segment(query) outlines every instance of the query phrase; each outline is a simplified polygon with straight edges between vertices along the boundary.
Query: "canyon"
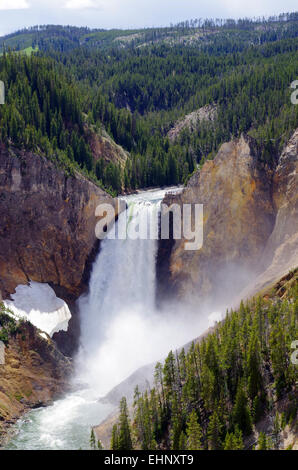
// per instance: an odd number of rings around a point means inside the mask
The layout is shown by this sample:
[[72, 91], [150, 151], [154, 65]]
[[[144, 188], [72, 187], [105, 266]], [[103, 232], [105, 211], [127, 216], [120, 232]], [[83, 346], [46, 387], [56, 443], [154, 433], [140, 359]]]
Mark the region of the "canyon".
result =
[[[272, 166], [260, 159], [259, 151], [253, 139], [245, 135], [222, 145], [215, 159], [207, 162], [195, 172], [181, 193], [167, 192], [163, 200], [167, 205], [174, 203], [181, 205], [183, 215], [183, 204], [204, 204], [204, 243], [202, 249], [194, 252], [184, 250], [185, 239], [159, 240], [157, 248], [150, 248], [150, 263], [146, 273], [143, 268], [137, 277], [143, 286], [129, 285], [136, 253], [127, 245], [125, 268], [128, 274], [124, 276], [119, 266], [111, 264], [112, 260], [120, 262], [120, 254], [111, 246], [96, 269], [105, 269], [94, 274], [96, 282], [100, 281], [100, 290], [94, 283], [93, 292], [89, 284], [92, 263], [101, 251], [94, 229], [96, 224], [95, 209], [100, 202], [110, 202], [119, 213], [118, 202], [81, 174], [68, 175], [44, 158], [32, 153], [1, 148], [0, 195], [0, 211], [3, 222], [0, 233], [1, 245], [0, 257], [1, 289], [3, 298], [9, 299], [17, 287], [30, 281], [49, 284], [60, 298], [67, 302], [72, 314], [68, 331], [53, 334], [53, 340], [40, 337], [38, 331], [32, 327], [31, 336], [38, 339], [37, 343], [18, 337], [9, 344], [8, 364], [4, 372], [0, 400], [2, 410], [6, 410], [8, 397], [13, 382], [11, 362], [17, 361], [20, 348], [27, 347], [29, 362], [24, 364], [27, 372], [20, 371], [26, 387], [33, 390], [36, 364], [47, 372], [40, 373], [42, 384], [39, 393], [18, 392], [18, 385], [13, 387], [14, 399], [11, 413], [3, 412], [2, 419], [7, 425], [29, 408], [48, 403], [67, 387], [67, 374], [56, 375], [56, 366], [63, 371], [71, 366], [66, 356], [73, 355], [78, 346], [78, 337], [85, 341], [95, 320], [94, 299], [103, 304], [104, 317], [100, 319], [98, 333], [100, 337], [104, 332], [106, 322], [117, 313], [104, 308], [106, 296], [113, 298], [115, 289], [122, 285], [114, 311], [129, 305], [130, 299], [135, 299], [152, 280], [156, 249], [156, 286], [150, 290], [151, 294], [156, 290], [157, 304], [163, 307], [169, 301], [175, 300], [185, 306], [191, 304], [199, 312], [239, 304], [241, 298], [248, 298], [273, 284], [298, 264], [297, 186], [298, 129], [296, 130]], [[48, 359], [32, 361], [32, 350], [39, 354], [46, 344], [60, 352], [54, 355], [53, 362]], [[81, 312], [94, 318], [88, 317], [81, 333], [77, 299], [85, 293], [83, 302], [87, 302]], [[143, 371], [144, 386], [153, 368], [149, 366]], [[154, 299], [150, 298], [144, 315], [153, 310]], [[125, 384], [126, 390], [139, 378], [138, 374]], [[149, 255], [140, 245], [143, 263]], [[110, 393], [117, 399], [120, 392], [116, 389]], [[106, 286], [109, 270], [113, 281]], [[189, 340], [199, 335], [199, 325], [193, 335]], [[89, 343], [90, 357], [95, 344]], [[147, 208], [146, 199], [140, 202]], [[99, 294], [104, 287], [103, 298]], [[147, 280], [141, 279], [141, 272]]]

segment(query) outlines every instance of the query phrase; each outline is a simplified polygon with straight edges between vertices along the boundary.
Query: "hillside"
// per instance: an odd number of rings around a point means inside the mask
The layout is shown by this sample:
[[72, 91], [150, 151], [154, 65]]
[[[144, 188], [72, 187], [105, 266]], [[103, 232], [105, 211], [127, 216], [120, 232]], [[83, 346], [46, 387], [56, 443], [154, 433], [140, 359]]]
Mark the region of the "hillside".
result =
[[210, 47], [210, 43], [214, 42], [219, 46], [223, 41], [227, 44], [237, 38], [239, 48], [245, 47], [247, 43], [257, 44], [263, 41], [280, 39], [295, 35], [292, 25], [297, 19], [297, 12], [293, 13], [285, 13], [265, 19], [259, 18], [253, 20], [248, 18], [236, 20], [230, 19], [193, 19], [163, 28], [129, 29], [125, 30], [117, 29], [106, 30], [102, 29], [92, 29], [85, 27], [81, 27], [54, 25], [39, 25], [24, 29], [0, 38], [1, 42], [0, 50], [7, 47], [17, 50], [40, 47], [38, 48], [45, 51], [53, 49], [65, 51], [84, 46], [91, 48], [110, 49], [114, 47], [124, 48], [129, 47], [144, 47], [151, 44], [161, 43], [174, 45], [178, 44]]
[[[6, 49], [10, 47], [19, 50], [38, 47], [38, 51], [21, 60], [16, 53], [3, 55], [0, 61], [0, 76], [11, 91], [7, 94], [7, 114], [0, 109], [0, 119], [5, 132], [0, 138], [24, 145], [37, 147], [48, 154], [55, 154], [68, 166], [77, 165], [115, 193], [147, 187], [185, 183], [197, 165], [215, 156], [221, 144], [246, 132], [258, 141], [265, 160], [270, 162], [283, 146], [298, 125], [297, 109], [290, 101], [290, 84], [298, 77], [297, 54], [298, 28], [297, 13], [292, 13], [266, 20], [212, 21], [192, 21], [166, 28], [136, 31], [96, 30], [48, 25], [21, 31], [3, 38]], [[89, 129], [104, 129], [116, 144], [121, 146], [129, 157], [119, 163], [119, 159], [92, 158], [94, 147], [86, 135], [86, 124]], [[23, 75], [27, 89], [23, 100], [32, 97], [37, 118], [30, 116], [24, 103], [17, 102], [15, 98], [20, 85], [12, 74], [15, 66], [19, 71], [19, 81]], [[203, 120], [200, 126], [194, 126], [198, 110], [216, 106], [217, 120]], [[50, 79], [59, 91], [58, 101], [50, 98], [50, 110], [44, 109], [45, 89]], [[184, 132], [174, 132], [176, 139], [171, 139], [171, 129], [178, 125]], [[41, 72], [38, 84], [35, 76], [37, 66]], [[48, 93], [54, 94], [51, 86]]]
[[116, 450], [127, 450], [130, 442], [135, 449], [152, 450], [156, 449], [169, 450], [238, 450], [255, 448], [260, 450], [275, 449], [298, 449], [297, 412], [298, 408], [296, 384], [297, 378], [297, 368], [291, 361], [291, 344], [297, 335], [297, 269], [287, 275], [261, 298], [257, 298], [240, 306], [240, 310], [228, 312], [224, 321], [217, 324], [213, 331], [194, 343], [186, 351], [182, 349], [179, 353], [171, 352], [163, 363], [157, 363], [154, 376], [154, 387], [144, 392], [135, 389], [131, 421], [128, 415], [125, 399], [121, 400], [119, 421], [115, 423], [115, 417], [95, 429], [97, 438], [107, 443], [107, 434], [111, 437], [111, 449]]

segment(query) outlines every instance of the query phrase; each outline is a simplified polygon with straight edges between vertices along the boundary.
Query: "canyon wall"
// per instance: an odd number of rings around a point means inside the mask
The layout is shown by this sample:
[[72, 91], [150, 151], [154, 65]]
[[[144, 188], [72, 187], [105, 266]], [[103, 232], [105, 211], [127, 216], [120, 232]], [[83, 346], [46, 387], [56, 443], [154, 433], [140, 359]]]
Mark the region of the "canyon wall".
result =
[[118, 203], [112, 197], [77, 171], [72, 176], [68, 176], [52, 162], [44, 157], [17, 149], [0, 146], [0, 289], [3, 299], [8, 299], [18, 285], [33, 281], [50, 284], [58, 296], [66, 301], [72, 313], [68, 331], [55, 333], [54, 338], [64, 354], [71, 355], [76, 348], [79, 336], [79, 324], [75, 300], [87, 288], [91, 266], [99, 248], [99, 241], [95, 235], [96, 218], [95, 209], [100, 203], [111, 203], [115, 208], [116, 217], [118, 212]]
[[105, 192], [79, 173], [69, 177], [50, 161], [40, 156], [19, 150], [11, 150], [1, 147], [0, 153], [0, 288], [3, 298], [7, 298], [19, 284], [25, 284], [30, 280], [51, 284], [59, 296], [68, 301], [77, 298], [86, 286], [88, 268], [98, 247], [98, 241], [95, 235], [95, 208], [101, 203], [110, 203], [116, 206], [115, 201]]
[[14, 423], [24, 412], [32, 408], [48, 405], [64, 391], [68, 389], [68, 377], [72, 370], [72, 366], [70, 360], [63, 355], [57, 348], [54, 342], [48, 337], [42, 337], [37, 329], [29, 323], [23, 323], [19, 328], [18, 333], [10, 336], [9, 341], [5, 349], [5, 359], [4, 364], [0, 364], [0, 449], [2, 442], [5, 438], [10, 425]]
[[[297, 129], [283, 151], [276, 165], [268, 165], [261, 161], [256, 143], [250, 137], [242, 135], [239, 139], [223, 144], [214, 160], [206, 162], [203, 167], [194, 173], [184, 191], [179, 195], [167, 195], [164, 201], [167, 205], [174, 203], [180, 204], [183, 214], [183, 204], [204, 204], [204, 238], [203, 247], [197, 251], [185, 251], [185, 240], [160, 241], [159, 253], [162, 258], [158, 263], [158, 270], [167, 274], [159, 289], [159, 296], [165, 298], [168, 293], [184, 300], [213, 299], [215, 305], [223, 302], [229, 304], [236, 294], [247, 288], [246, 296], [250, 295], [269, 283], [275, 281], [298, 264], [297, 215], [297, 161], [298, 131]], [[268, 270], [268, 276], [263, 275]]]

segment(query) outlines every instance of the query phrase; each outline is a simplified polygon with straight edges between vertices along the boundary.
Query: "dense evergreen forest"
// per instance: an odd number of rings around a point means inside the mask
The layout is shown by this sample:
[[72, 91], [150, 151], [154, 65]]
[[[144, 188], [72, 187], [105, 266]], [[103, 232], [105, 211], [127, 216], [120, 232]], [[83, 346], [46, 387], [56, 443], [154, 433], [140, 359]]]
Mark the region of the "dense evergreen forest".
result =
[[[125, 398], [121, 399], [119, 422], [114, 425], [110, 447], [114, 450], [140, 449], [147, 450], [159, 449], [168, 450], [234, 450], [251, 449], [266, 450], [279, 448], [280, 434], [286, 425], [292, 425], [297, 413], [298, 405], [296, 386], [297, 380], [297, 366], [291, 362], [290, 357], [292, 353], [291, 344], [298, 336], [298, 281], [297, 270], [288, 276], [289, 282], [279, 287], [279, 293], [275, 290], [264, 298], [260, 297], [246, 304], [242, 303], [238, 311], [230, 311], [223, 322], [217, 324], [213, 331], [198, 342], [191, 344], [187, 351], [170, 352], [164, 363], [157, 363], [155, 370], [155, 387], [141, 394], [136, 387], [132, 409], [129, 409]], [[269, 414], [273, 419], [270, 433], [259, 432], [257, 440], [253, 434], [254, 427]], [[277, 403], [283, 403], [282, 411], [278, 410]], [[93, 434], [92, 447], [96, 448]]]
[[[3, 38], [0, 62], [0, 78], [6, 85], [6, 106], [0, 106], [1, 140], [6, 145], [13, 145], [44, 154], [71, 172], [78, 169], [115, 194], [136, 188], [184, 183], [197, 166], [215, 155], [222, 143], [245, 132], [255, 138], [262, 159], [269, 164], [273, 164], [284, 143], [298, 124], [298, 107], [291, 104], [291, 84], [298, 76], [298, 23], [297, 12], [267, 19], [243, 20], [193, 20], [166, 28], [130, 31], [113, 30], [109, 31], [57, 26], [34, 27]], [[124, 167], [115, 162], [109, 162], [96, 158], [90, 146], [90, 132], [101, 132], [103, 128], [130, 154]], [[167, 134], [178, 119], [206, 105], [216, 106], [216, 118], [211, 121], [207, 119], [190, 129], [186, 128], [172, 141]]]

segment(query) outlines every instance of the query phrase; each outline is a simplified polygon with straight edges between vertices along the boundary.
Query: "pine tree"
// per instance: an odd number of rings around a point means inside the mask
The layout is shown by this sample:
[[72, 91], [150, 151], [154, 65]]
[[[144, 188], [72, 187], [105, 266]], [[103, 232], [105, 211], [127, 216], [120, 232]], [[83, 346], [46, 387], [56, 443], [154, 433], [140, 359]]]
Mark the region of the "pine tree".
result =
[[119, 439], [118, 428], [117, 424], [114, 424], [112, 430], [111, 445], [110, 443], [111, 450], [118, 450], [119, 448]]
[[236, 397], [235, 404], [233, 410], [233, 417], [234, 425], [239, 427], [239, 428], [245, 435], [249, 435], [252, 431], [252, 421], [250, 412], [249, 408], [247, 404], [247, 397], [243, 388], [241, 382], [238, 387]]
[[252, 412], [253, 422], [256, 423], [258, 422], [263, 415], [266, 407], [266, 403], [263, 402], [261, 398], [262, 397], [256, 396], [253, 401]]
[[191, 413], [187, 422], [187, 428], [186, 432], [187, 438], [187, 450], [201, 450], [202, 448], [202, 430], [199, 424], [196, 412], [193, 410]]
[[187, 450], [187, 438], [186, 434], [182, 431], [179, 438], [179, 450]]
[[222, 446], [221, 439], [221, 431], [222, 425], [216, 411], [214, 411], [210, 418], [208, 428], [208, 449], [211, 450], [220, 450]]
[[261, 431], [259, 436], [258, 443], [258, 450], [269, 450], [269, 448], [266, 434], [262, 432]]
[[243, 450], [244, 447], [242, 435], [242, 432], [237, 428], [235, 432], [236, 433], [227, 433], [224, 443], [224, 450]]
[[176, 395], [175, 393], [171, 401], [171, 411], [172, 419], [171, 440], [171, 449], [174, 450], [179, 450], [179, 441], [181, 433], [182, 425], [182, 411], [180, 406], [179, 405], [178, 400]]
[[104, 448], [102, 443], [99, 439], [97, 442], [97, 449], [100, 450], [104, 450]]
[[256, 334], [253, 334], [250, 341], [248, 349], [248, 363], [247, 367], [248, 371], [248, 393], [252, 401], [258, 393], [262, 388], [262, 375], [260, 370], [259, 349], [259, 343], [257, 339]]
[[92, 450], [95, 450], [96, 448], [96, 443], [94, 430], [92, 428], [90, 438], [90, 446]]
[[132, 450], [132, 444], [130, 428], [130, 424], [129, 420], [127, 404], [125, 396], [121, 399], [120, 406], [119, 431], [118, 442], [118, 450]]
[[166, 400], [169, 401], [175, 388], [176, 378], [176, 367], [174, 354], [171, 350], [165, 361], [163, 369], [163, 378], [165, 394]]
[[275, 450], [279, 448], [280, 441], [281, 423], [280, 417], [278, 413], [277, 411], [274, 420], [272, 437]]

